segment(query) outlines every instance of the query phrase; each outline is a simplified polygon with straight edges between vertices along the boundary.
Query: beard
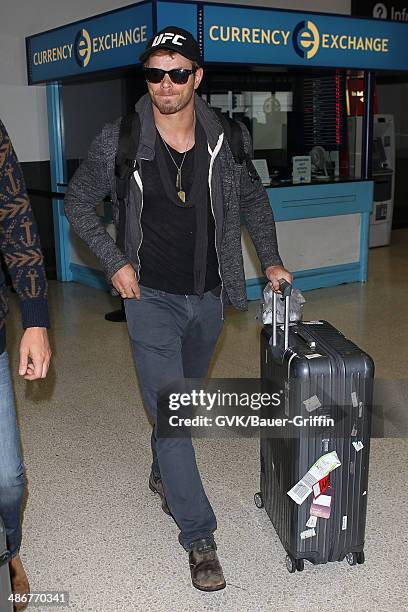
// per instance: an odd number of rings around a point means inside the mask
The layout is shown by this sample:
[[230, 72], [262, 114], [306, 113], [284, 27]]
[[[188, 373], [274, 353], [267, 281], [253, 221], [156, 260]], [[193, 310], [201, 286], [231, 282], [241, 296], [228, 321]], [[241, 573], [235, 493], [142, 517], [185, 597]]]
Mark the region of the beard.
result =
[[160, 112], [161, 114], [166, 115], [174, 114], [185, 108], [189, 103], [192, 97], [193, 93], [192, 91], [190, 95], [182, 96], [174, 96], [168, 97], [162, 94], [160, 95], [151, 95], [152, 102]]

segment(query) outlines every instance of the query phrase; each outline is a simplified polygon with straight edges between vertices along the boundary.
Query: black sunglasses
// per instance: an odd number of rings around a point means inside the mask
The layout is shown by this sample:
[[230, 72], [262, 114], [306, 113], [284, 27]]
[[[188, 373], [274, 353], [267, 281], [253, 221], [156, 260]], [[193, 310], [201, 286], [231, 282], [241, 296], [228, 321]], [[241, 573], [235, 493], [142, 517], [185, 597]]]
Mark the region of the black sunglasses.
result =
[[196, 73], [196, 69], [177, 68], [167, 71], [161, 69], [149, 67], [144, 67], [143, 70], [145, 77], [148, 82], [157, 84], [162, 81], [166, 74], [168, 74], [172, 82], [176, 84], [185, 84], [188, 80], [191, 75]]

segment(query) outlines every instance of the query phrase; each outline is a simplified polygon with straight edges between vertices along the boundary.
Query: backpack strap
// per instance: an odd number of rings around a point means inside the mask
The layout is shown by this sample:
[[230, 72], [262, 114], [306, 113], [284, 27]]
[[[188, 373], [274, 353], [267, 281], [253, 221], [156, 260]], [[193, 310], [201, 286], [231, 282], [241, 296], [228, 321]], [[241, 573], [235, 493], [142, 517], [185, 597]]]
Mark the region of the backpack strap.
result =
[[115, 172], [116, 192], [119, 208], [119, 217], [117, 243], [123, 252], [125, 245], [125, 236], [126, 222], [127, 202], [129, 191], [130, 179], [132, 175], [138, 168], [138, 163], [136, 159], [140, 136], [140, 119], [138, 113], [134, 113], [123, 116], [121, 120], [117, 152], [115, 160]]
[[254, 166], [251, 158], [248, 152], [245, 151], [243, 137], [241, 128], [237, 121], [225, 115], [218, 109], [213, 109], [217, 116], [222, 126], [224, 132], [227, 139], [236, 164], [246, 164], [247, 170], [252, 183], [259, 180], [259, 176]]

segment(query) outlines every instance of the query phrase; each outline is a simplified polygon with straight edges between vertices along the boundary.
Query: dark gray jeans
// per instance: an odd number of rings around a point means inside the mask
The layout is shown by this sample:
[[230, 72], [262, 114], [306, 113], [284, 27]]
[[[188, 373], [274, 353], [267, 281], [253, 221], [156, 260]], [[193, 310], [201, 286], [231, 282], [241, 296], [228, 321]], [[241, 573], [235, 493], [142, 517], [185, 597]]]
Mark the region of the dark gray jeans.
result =
[[[185, 378], [200, 378], [205, 376], [222, 326], [222, 310], [220, 298], [210, 291], [205, 293], [202, 299], [194, 295], [177, 295], [141, 286], [141, 299], [125, 299], [126, 316], [133, 354], [143, 399], [154, 423], [156, 422], [158, 391], [167, 384]], [[204, 490], [196, 463], [195, 454], [191, 439], [187, 437], [173, 438], [156, 437], [154, 428], [151, 443], [153, 458], [152, 469], [155, 476], [161, 478], [168, 506], [181, 531], [179, 541], [187, 551], [192, 542], [201, 538], [212, 537], [212, 533], [216, 528], [216, 518]]]

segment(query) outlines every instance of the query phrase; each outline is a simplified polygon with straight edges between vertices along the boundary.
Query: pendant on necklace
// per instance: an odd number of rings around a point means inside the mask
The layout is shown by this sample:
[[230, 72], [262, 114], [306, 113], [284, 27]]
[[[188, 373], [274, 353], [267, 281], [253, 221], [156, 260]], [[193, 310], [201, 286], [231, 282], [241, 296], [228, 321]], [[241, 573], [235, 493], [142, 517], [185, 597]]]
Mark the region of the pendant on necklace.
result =
[[181, 168], [178, 168], [177, 176], [176, 181], [176, 187], [178, 194], [179, 199], [184, 203], [185, 203], [186, 199], [186, 195], [184, 190], [182, 189], [181, 174]]

